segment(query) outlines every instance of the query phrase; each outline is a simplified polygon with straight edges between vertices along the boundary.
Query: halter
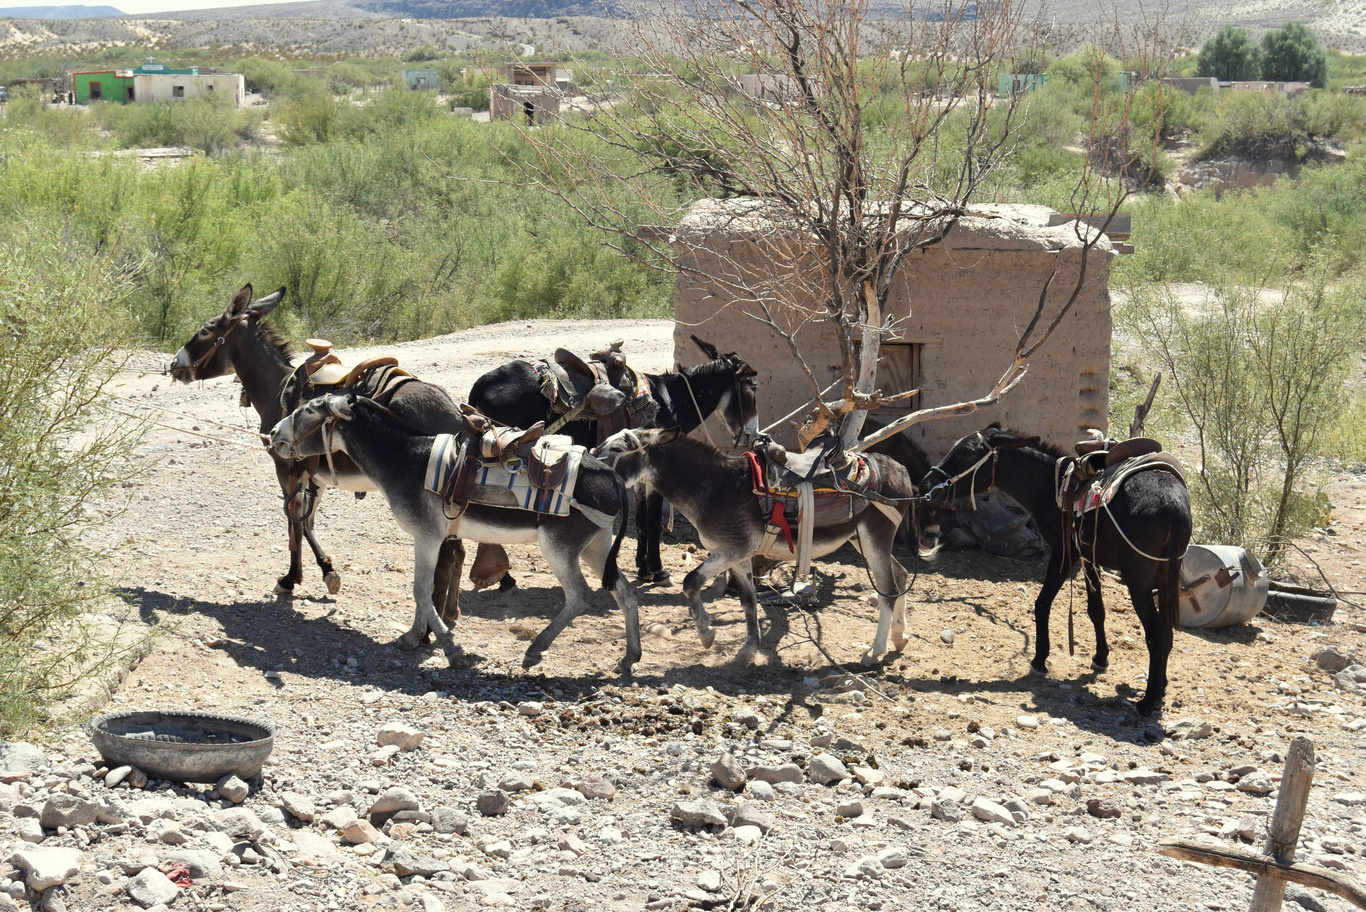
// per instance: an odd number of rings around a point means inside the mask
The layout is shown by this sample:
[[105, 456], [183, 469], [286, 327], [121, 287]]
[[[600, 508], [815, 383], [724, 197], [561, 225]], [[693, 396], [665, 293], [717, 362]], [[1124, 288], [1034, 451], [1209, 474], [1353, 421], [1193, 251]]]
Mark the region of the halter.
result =
[[225, 344], [227, 338], [239, 324], [250, 315], [250, 310], [245, 310], [237, 316], [215, 340], [207, 351], [191, 363], [191, 369], [197, 370], [217, 353], [218, 349]]
[[[339, 417], [331, 406], [327, 405], [329, 417], [324, 419], [313, 429], [301, 436], [297, 436], [294, 431], [301, 409], [294, 410], [290, 415], [291, 441], [292, 448], [299, 441], [304, 440], [316, 433], [322, 432], [324, 439], [324, 455], [331, 478], [331, 487], [338, 487], [339, 480], [332, 457], [336, 427]], [[297, 459], [293, 461], [303, 461]]]
[[641, 438], [639, 431], [635, 429], [626, 429], [613, 436], [623, 438], [630, 442], [632, 448], [621, 451], [616, 451], [606, 455], [596, 457], [609, 465], [615, 470], [617, 464], [622, 457], [638, 453], [645, 454], [646, 446]]
[[[951, 489], [959, 481], [969, 476], [974, 476], [969, 490], [971, 509], [976, 511], [975, 488], [975, 475], [988, 460], [992, 460], [992, 473], [989, 488], [995, 488], [995, 477], [996, 461], [999, 455], [999, 448], [994, 446], [988, 446], [987, 452], [975, 463], [956, 475], [951, 476], [938, 463], [931, 468], [929, 472], [937, 472], [945, 477], [945, 481], [936, 486], [936, 488], [947, 486]], [[986, 446], [986, 439], [980, 431], [973, 435]]]

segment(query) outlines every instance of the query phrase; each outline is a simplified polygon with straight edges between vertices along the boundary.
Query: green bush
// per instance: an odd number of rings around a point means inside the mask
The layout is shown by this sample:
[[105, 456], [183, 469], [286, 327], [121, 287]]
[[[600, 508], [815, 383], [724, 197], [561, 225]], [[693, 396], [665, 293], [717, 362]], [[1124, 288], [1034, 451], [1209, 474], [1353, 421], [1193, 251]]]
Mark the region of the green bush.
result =
[[99, 258], [75, 253], [57, 241], [60, 226], [50, 223], [7, 223], [0, 227], [0, 368], [0, 738], [9, 739], [47, 721], [51, 705], [120, 654], [114, 621], [108, 616], [109, 584], [100, 574], [105, 561], [84, 535], [102, 522], [116, 502], [110, 497], [133, 472], [127, 458], [139, 438], [136, 423], [112, 416], [101, 407], [120, 365], [117, 349], [128, 342], [120, 304], [124, 286]]

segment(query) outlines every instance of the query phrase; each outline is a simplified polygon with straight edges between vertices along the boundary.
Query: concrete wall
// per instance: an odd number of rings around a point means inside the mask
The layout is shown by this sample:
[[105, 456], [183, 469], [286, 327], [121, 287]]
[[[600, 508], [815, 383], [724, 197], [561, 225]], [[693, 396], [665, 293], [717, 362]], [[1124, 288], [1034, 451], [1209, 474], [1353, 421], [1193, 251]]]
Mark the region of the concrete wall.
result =
[[[914, 253], [905, 263], [892, 299], [902, 342], [919, 346], [919, 407], [946, 405], [985, 395], [1008, 367], [1019, 333], [1031, 317], [1051, 272], [1056, 274], [1047, 301], [1052, 315], [1072, 291], [1082, 259], [1074, 225], [1046, 226], [1052, 211], [1044, 207], [978, 207], [999, 217], [964, 219], [942, 244]], [[921, 423], [910, 434], [936, 459], [959, 437], [997, 421], [1068, 447], [1085, 436], [1086, 428], [1107, 429], [1111, 323], [1108, 277], [1114, 248], [1103, 236], [1089, 254], [1086, 283], [1070, 314], [1032, 359], [1026, 378], [996, 406], [965, 417]], [[763, 233], [756, 225], [715, 220], [716, 201], [703, 201], [678, 225], [674, 247], [685, 271], [675, 286], [675, 359], [688, 366], [704, 359], [689, 337], [693, 334], [749, 361], [759, 373], [761, 424], [765, 426], [811, 399], [811, 383], [779, 334], [727, 302], [736, 298], [711, 276], [763, 273]], [[822, 388], [838, 377], [838, 346], [828, 321], [806, 322], [795, 337]], [[795, 431], [785, 427], [772, 433], [787, 445], [795, 441]]]
[[241, 107], [245, 100], [245, 78], [239, 74], [138, 74], [133, 77], [134, 83], [135, 101], [143, 102], [179, 101], [195, 97], [224, 97], [232, 100], [235, 107]]
[[504, 84], [495, 84], [490, 87], [490, 118], [494, 120], [518, 120], [543, 124], [554, 118], [560, 110], [561, 94], [555, 90], [537, 86], [523, 86]]

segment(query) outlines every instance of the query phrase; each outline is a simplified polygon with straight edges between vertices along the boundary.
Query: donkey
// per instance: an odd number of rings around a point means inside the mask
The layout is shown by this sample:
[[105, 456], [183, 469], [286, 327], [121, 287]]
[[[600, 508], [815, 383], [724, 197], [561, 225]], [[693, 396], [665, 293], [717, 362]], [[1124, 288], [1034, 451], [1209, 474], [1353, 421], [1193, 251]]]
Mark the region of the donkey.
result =
[[[692, 339], [709, 360], [701, 364], [664, 373], [644, 375], [658, 410], [652, 427], [678, 427], [685, 433], [692, 431], [714, 412], [718, 412], [736, 445], [747, 435], [752, 438], [758, 432], [756, 371], [735, 353], [721, 353], [717, 348], [693, 335]], [[493, 369], [476, 380], [469, 393], [469, 403], [493, 420], [515, 427], [528, 427], [538, 421], [554, 421], [557, 416], [543, 394], [532, 363], [518, 359]], [[659, 550], [663, 519], [663, 499], [653, 490], [638, 498], [636, 567], [638, 580], [666, 583], [672, 578], [663, 568]], [[567, 421], [562, 431], [579, 444], [590, 447], [598, 443], [595, 422], [589, 418]], [[621, 390], [630, 396], [634, 390]]]
[[[705, 442], [682, 435], [678, 428], [620, 431], [593, 451], [613, 465], [627, 483], [645, 482], [670, 501], [692, 523], [710, 554], [684, 578], [683, 588], [704, 649], [713, 646], [715, 634], [700, 594], [709, 582], [729, 569], [739, 589], [748, 631], [739, 657], [742, 662], [752, 662], [760, 643], [757, 597], [751, 566], [752, 558], [764, 551], [766, 518], [756, 495], [752, 463], [746, 455], [729, 455]], [[877, 471], [879, 502], [870, 503], [852, 519], [814, 530], [811, 552], [813, 558], [829, 554], [854, 537], [868, 564], [880, 610], [875, 640], [861, 658], [865, 666], [882, 661], [887, 656], [889, 633], [893, 650], [901, 652], [909, 640], [905, 635], [906, 571], [892, 556], [893, 541], [915, 493], [905, 468], [889, 456], [877, 453], [866, 455]], [[765, 555], [777, 559], [793, 559], [784, 546]]]
[[[285, 287], [253, 302], [253, 287], [249, 283], [239, 291], [222, 314], [207, 321], [177, 352], [168, 370], [175, 379], [185, 383], [236, 374], [242, 384], [244, 396], [259, 413], [261, 433], [267, 433], [289, 410], [281, 403], [284, 385], [294, 370], [290, 345], [260, 321], [278, 306], [286, 295]], [[330, 594], [340, 590], [341, 579], [313, 533], [314, 519], [323, 488], [331, 485], [360, 493], [374, 488], [344, 457], [334, 461], [331, 469], [320, 469], [318, 460], [292, 461], [274, 457], [277, 480], [284, 494], [289, 531], [290, 564], [287, 573], [277, 580], [275, 593], [288, 596], [302, 579], [301, 556], [302, 540], [308, 541]], [[460, 427], [461, 411], [445, 390], [434, 384], [413, 380], [395, 389], [389, 407], [415, 427], [429, 433], [453, 432]], [[443, 616], [449, 621], [458, 615], [458, 581], [464, 557], [463, 545], [453, 539], [443, 551], [436, 585]]]
[[1096, 647], [1091, 666], [1098, 672], [1108, 668], [1110, 652], [1104, 629], [1105, 614], [1098, 568], [1120, 572], [1142, 626], [1150, 657], [1146, 691], [1134, 708], [1145, 718], [1161, 705], [1168, 685], [1167, 666], [1179, 617], [1179, 570], [1192, 533], [1190, 498], [1182, 477], [1168, 470], [1138, 471], [1123, 478], [1108, 505], [1077, 517], [1074, 534], [1068, 534], [1056, 479], [1076, 460], [1037, 438], [993, 425], [959, 440], [921, 482], [932, 509], [944, 508], [954, 497], [973, 496], [997, 486], [1029, 511], [1051, 551], [1044, 580], [1035, 602], [1036, 646], [1030, 673], [1046, 675], [1050, 650], [1049, 619], [1051, 606], [1063, 583], [1081, 562], [1087, 589], [1087, 612], [1095, 631]]
[[626, 676], [641, 656], [637, 600], [615, 562], [624, 530], [613, 539], [611, 525], [626, 503], [626, 487], [609, 466], [586, 454], [579, 466], [574, 504], [597, 515], [597, 520], [579, 508], [562, 517], [514, 508], [471, 503], [452, 517], [443, 496], [423, 485], [436, 437], [413, 432], [392, 412], [366, 398], [348, 394], [331, 394], [308, 401], [271, 430], [271, 450], [290, 460], [343, 451], [383, 494], [400, 526], [413, 536], [415, 553], [414, 582], [415, 615], [412, 628], [399, 639], [401, 648], [417, 648], [431, 629], [452, 664], [459, 654], [449, 628], [435, 612], [431, 580], [444, 539], [464, 533], [480, 541], [504, 544], [536, 542], [565, 593], [565, 607], [528, 647], [522, 667], [536, 666], [557, 635], [588, 607], [591, 593], [578, 562], [586, 561], [615, 599], [625, 618], [627, 653], [615, 669]]

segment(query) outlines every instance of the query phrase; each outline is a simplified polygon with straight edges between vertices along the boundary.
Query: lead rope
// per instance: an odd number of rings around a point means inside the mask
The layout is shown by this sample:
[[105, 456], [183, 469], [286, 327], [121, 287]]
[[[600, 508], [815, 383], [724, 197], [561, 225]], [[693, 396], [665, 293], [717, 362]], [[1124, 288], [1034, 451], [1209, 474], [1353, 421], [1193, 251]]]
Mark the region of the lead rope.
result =
[[706, 424], [706, 417], [703, 413], [693, 391], [688, 377], [685, 372], [680, 371], [678, 375], [683, 379], [691, 401], [699, 417], [699, 425], [702, 429], [710, 445], [714, 448], [719, 449], [712, 438]]

